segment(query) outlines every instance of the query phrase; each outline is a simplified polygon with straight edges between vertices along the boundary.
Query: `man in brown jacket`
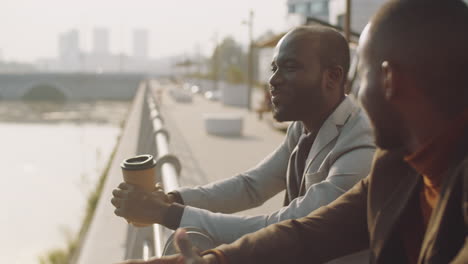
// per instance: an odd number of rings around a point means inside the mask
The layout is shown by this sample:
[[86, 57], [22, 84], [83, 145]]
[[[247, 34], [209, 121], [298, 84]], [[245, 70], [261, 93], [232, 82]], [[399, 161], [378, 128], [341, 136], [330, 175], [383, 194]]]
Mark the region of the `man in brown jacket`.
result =
[[319, 263], [369, 247], [371, 251], [370, 263], [468, 263], [468, 140], [468, 7], [460, 0], [400, 0], [387, 2], [374, 17], [361, 38], [360, 47], [361, 103], [367, 111], [375, 129], [376, 143], [381, 148], [376, 155], [370, 175], [338, 199], [301, 219], [284, 221], [243, 237], [232, 244], [224, 245], [199, 255], [192, 251], [183, 231], [179, 231], [176, 235], [182, 255], [136, 263], [279, 263]]

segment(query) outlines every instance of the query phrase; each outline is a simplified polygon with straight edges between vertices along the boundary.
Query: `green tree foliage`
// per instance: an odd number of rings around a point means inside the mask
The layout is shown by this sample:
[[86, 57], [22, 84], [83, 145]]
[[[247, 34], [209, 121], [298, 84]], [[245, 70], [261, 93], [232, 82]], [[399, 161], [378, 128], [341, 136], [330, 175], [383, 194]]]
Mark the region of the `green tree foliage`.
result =
[[238, 65], [229, 65], [229, 68], [227, 69], [226, 76], [226, 81], [236, 84], [242, 83], [246, 81], [245, 73], [242, 70]]
[[242, 46], [233, 39], [233, 38], [229, 36], [224, 38], [220, 44], [216, 47], [211, 58], [212, 62], [212, 74], [214, 78], [218, 78], [219, 80], [223, 80], [234, 83], [241, 83], [247, 81], [247, 67], [248, 69], [247, 60], [247, 52], [243, 50]]

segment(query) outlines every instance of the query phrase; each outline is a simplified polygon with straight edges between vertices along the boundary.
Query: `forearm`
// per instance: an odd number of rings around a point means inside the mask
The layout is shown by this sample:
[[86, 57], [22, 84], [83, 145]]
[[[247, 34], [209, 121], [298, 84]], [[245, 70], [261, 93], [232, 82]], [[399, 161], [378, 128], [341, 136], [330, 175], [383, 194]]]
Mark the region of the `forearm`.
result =
[[218, 243], [231, 243], [238, 239], [244, 235], [257, 231], [269, 225], [277, 223], [286, 220], [300, 218], [306, 216], [311, 212], [331, 202], [343, 194], [343, 191], [329, 182], [324, 182], [311, 187], [305, 195], [294, 200], [286, 207], [284, 207], [277, 211], [267, 215], [245, 216], [218, 213], [214, 213], [207, 210], [186, 206], [179, 222], [181, 227], [193, 226], [204, 230], [210, 234]]
[[181, 196], [185, 204], [195, 207], [209, 210], [215, 212], [232, 213], [252, 208], [258, 206], [285, 188], [285, 178], [287, 165], [289, 154], [282, 146], [276, 152], [268, 157], [254, 168], [246, 172], [224, 180], [202, 186], [191, 188], [182, 188], [177, 190]]
[[252, 208], [258, 206], [275, 193], [281, 191], [281, 187], [275, 189], [273, 184], [267, 185], [271, 188], [261, 188], [259, 182], [251, 178], [250, 175], [241, 174], [231, 178], [202, 186], [198, 186], [193, 188], [182, 188], [177, 190], [181, 196], [185, 205], [189, 205], [195, 207], [209, 210], [215, 212], [232, 213]]
[[[359, 151], [355, 151], [354, 155], [349, 154], [338, 160], [332, 167], [331, 171], [342, 174], [331, 174], [323, 181], [309, 187], [305, 195], [294, 200], [287, 206], [277, 211], [267, 215], [247, 216], [230, 215], [215, 213], [200, 209], [191, 207], [186, 207], [180, 222], [180, 227], [193, 226], [206, 230], [214, 239], [221, 243], [230, 243], [246, 234], [254, 232], [269, 225], [277, 223], [285, 220], [301, 218], [307, 215], [315, 210], [332, 202], [347, 191], [368, 174], [370, 165], [370, 161], [373, 151], [365, 149]], [[354, 157], [355, 161], [357, 156], [361, 157], [360, 165], [356, 168], [349, 157]]]
[[246, 235], [232, 244], [228, 245], [223, 245], [218, 248], [225, 254], [230, 263], [241, 263], [245, 264], [252, 263], [306, 263], [315, 262], [320, 263], [364, 249], [368, 247], [368, 238], [366, 212], [366, 202], [367, 192], [364, 181], [328, 206], [320, 208], [306, 217], [296, 220], [290, 220], [269, 226], [254, 233]]
[[231, 243], [244, 235], [258, 230], [265, 227], [268, 217], [267, 215], [249, 216], [232, 215], [230, 214], [214, 213], [207, 210], [186, 206], [184, 210], [182, 218], [180, 222], [180, 227], [196, 227], [206, 231], [218, 244], [225, 243]]
[[268, 156], [253, 168], [236, 176], [207, 185], [190, 188], [182, 188], [178, 190], [184, 201], [184, 204], [199, 208], [207, 209], [214, 212], [231, 213], [249, 209], [258, 206], [279, 192], [285, 189], [286, 185], [286, 172], [290, 155], [296, 144], [302, 130], [302, 125], [295, 121], [291, 126], [284, 141]]

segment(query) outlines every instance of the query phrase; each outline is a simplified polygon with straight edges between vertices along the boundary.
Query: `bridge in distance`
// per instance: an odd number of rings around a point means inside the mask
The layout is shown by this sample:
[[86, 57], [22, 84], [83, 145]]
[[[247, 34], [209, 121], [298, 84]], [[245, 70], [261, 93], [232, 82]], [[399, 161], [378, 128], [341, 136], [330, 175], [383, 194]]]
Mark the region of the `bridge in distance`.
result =
[[146, 78], [145, 74], [123, 73], [104, 73], [100, 74], [96, 73], [4, 73], [0, 75], [0, 99], [5, 100], [19, 100], [26, 99], [39, 100], [43, 99], [50, 100], [78, 101], [83, 100], [131, 100], [135, 94], [137, 88], [140, 82]]

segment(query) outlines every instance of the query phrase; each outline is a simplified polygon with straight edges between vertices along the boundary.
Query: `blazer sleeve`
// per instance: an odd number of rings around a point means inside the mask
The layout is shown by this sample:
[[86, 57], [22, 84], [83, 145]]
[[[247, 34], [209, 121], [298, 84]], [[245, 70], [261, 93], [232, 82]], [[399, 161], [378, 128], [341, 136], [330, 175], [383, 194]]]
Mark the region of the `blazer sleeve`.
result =
[[222, 251], [227, 258], [229, 263], [241, 263], [245, 264], [254, 263], [321, 263], [368, 248], [369, 244], [367, 224], [367, 203], [368, 177], [356, 185], [348, 192], [330, 204], [315, 211], [303, 218], [285, 221], [269, 226], [254, 233], [246, 235], [230, 245], [222, 245], [217, 248]]
[[233, 177], [202, 186], [191, 188], [182, 188], [177, 191], [182, 198], [185, 205], [206, 209], [215, 212], [232, 213], [256, 207], [286, 188], [286, 172], [288, 165], [290, 154], [296, 145], [299, 137], [302, 132], [302, 124], [298, 122], [294, 122], [289, 126], [286, 138], [279, 147], [256, 166], [249, 170]]
[[305, 195], [293, 200], [288, 206], [281, 209], [268, 215], [248, 216], [230, 215], [210, 212], [206, 210], [186, 206], [180, 223], [180, 227], [194, 226], [206, 230], [218, 243], [230, 243], [246, 234], [254, 232], [269, 225], [290, 219], [294, 219], [306, 216], [311, 212], [319, 208], [332, 202], [355, 185], [355, 184], [368, 175], [371, 165], [374, 152], [374, 148], [360, 148], [347, 153], [336, 160], [328, 171], [328, 174], [325, 180], [308, 188]]

